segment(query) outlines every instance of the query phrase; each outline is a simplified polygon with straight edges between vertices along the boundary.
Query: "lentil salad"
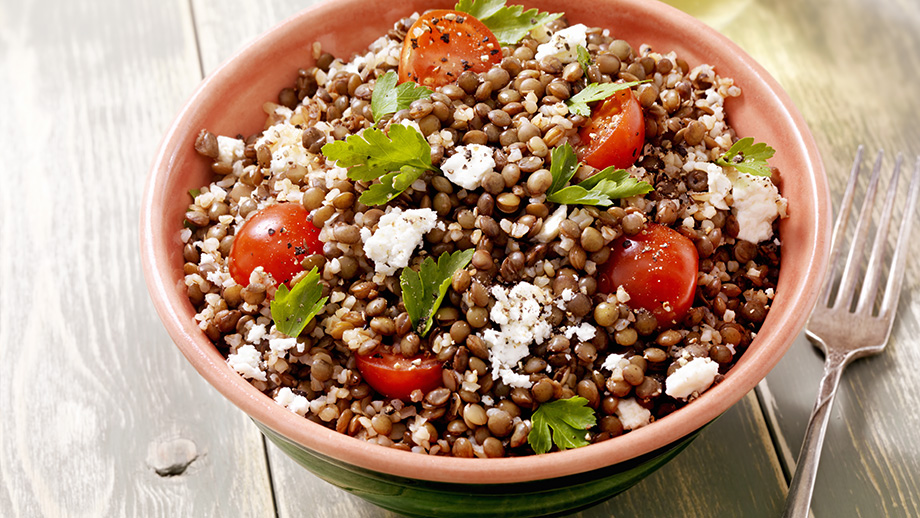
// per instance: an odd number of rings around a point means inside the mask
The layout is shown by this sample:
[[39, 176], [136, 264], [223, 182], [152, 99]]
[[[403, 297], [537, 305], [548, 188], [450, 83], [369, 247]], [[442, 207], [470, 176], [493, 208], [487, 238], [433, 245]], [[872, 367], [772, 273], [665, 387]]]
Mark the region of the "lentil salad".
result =
[[[195, 147], [214, 161], [215, 181], [198, 192], [187, 215], [185, 280], [201, 327], [227, 357], [232, 367], [280, 404], [325, 426], [379, 444], [434, 454], [487, 457], [530, 453], [534, 411], [553, 402], [581, 396], [597, 419], [584, 433], [593, 443], [643, 425], [686, 404], [727, 371], [753, 337], [770, 304], [780, 264], [773, 219], [766, 239], [748, 240], [750, 226], [733, 206], [744, 197], [742, 183], [757, 183], [714, 163], [736, 140], [726, 122], [722, 101], [741, 90], [704, 64], [692, 68], [672, 53], [660, 55], [644, 44], [636, 48], [601, 29], [586, 29], [584, 46], [591, 57], [588, 66], [551, 55], [534, 59], [566, 23], [553, 20], [514, 45], [502, 45], [501, 61], [483, 72], [468, 71], [380, 123], [388, 130], [399, 124], [424, 134], [435, 171], [426, 171], [393, 201], [371, 207], [358, 201], [371, 182], [355, 181], [322, 154], [323, 146], [374, 127], [371, 102], [376, 82], [399, 64], [400, 49], [416, 19], [409, 17], [348, 64], [316, 49], [317, 65], [300, 71], [295, 85], [280, 92], [279, 102], [266, 104], [266, 131], [246, 138], [218, 137], [204, 131]], [[630, 91], [641, 108], [645, 130], [636, 162], [626, 167], [630, 175], [654, 187], [650, 194], [617, 199], [610, 207], [548, 202], [556, 149], [585, 146], [580, 134], [592, 119], [567, 110], [566, 102], [589, 83], [642, 82]], [[687, 239], [696, 258], [690, 306], [671, 321], [650, 309], [636, 307], [636, 293], [604, 275], [620, 244], [636, 243], [665, 227]], [[234, 279], [231, 254], [242, 226], [270, 207], [298, 206], [316, 229], [314, 248], [304, 245], [291, 278], [275, 278], [257, 265], [241, 283]], [[453, 272], [429, 334], [420, 333], [407, 312], [398, 271], [419, 269], [422, 260], [471, 249], [469, 264]], [[296, 337], [285, 336], [271, 321], [276, 286], [295, 286], [315, 267], [327, 302]], [[435, 381], [397, 397], [385, 396], [359, 361], [391, 357], [414, 358]], [[472, 163], [474, 146], [490, 147], [491, 162], [475, 184], [448, 162]], [[396, 259], [374, 239], [392, 247], [403, 240], [418, 244]], [[588, 178], [601, 169], [581, 164], [571, 183]], [[719, 186], [723, 176], [733, 184], [728, 191]]]

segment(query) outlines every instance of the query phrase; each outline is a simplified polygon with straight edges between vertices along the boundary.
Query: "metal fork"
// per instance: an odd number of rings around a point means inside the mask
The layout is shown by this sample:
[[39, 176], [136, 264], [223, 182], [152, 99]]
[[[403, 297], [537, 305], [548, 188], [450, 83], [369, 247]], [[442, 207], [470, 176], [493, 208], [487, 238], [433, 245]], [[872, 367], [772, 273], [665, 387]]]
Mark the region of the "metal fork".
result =
[[859, 146], [833, 231], [831, 256], [823, 293], [806, 326], [806, 335], [825, 355], [825, 363], [816, 403], [808, 423], [783, 513], [783, 518], [804, 517], [808, 515], [822, 446], [838, 384], [844, 369], [853, 360], [882, 352], [890, 336], [905, 271], [909, 234], [920, 187], [920, 156], [917, 161], [903, 213], [896, 245], [893, 249], [889, 274], [878, 312], [874, 312], [884, 265], [883, 260], [901, 167], [902, 157], [898, 154], [867, 265], [854, 307], [858, 277], [872, 217], [872, 209], [880, 175], [882, 152], [877, 155], [843, 271], [837, 285], [836, 262], [840, 254], [862, 160], [863, 147]]

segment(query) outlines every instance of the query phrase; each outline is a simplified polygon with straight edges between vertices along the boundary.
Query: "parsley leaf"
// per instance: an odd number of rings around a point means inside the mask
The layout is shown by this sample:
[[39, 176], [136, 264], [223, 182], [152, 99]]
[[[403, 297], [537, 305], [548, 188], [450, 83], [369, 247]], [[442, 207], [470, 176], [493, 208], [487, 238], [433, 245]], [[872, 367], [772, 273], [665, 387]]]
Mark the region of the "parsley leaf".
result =
[[569, 111], [575, 114], [585, 116], [590, 116], [591, 111], [588, 105], [589, 103], [606, 99], [618, 91], [649, 81], [649, 80], [621, 83], [592, 83], [588, 85], [577, 94], [566, 101]]
[[406, 189], [425, 172], [425, 169], [418, 168], [410, 166], [404, 166], [398, 171], [394, 171], [386, 174], [380, 178], [380, 183], [371, 184], [359, 197], [359, 202], [368, 205], [383, 205], [394, 199]]
[[467, 13], [478, 19], [491, 30], [498, 40], [500, 44], [505, 46], [517, 43], [534, 28], [543, 25], [560, 17], [563, 13], [551, 13], [539, 12], [536, 8], [525, 11], [521, 5], [506, 6], [506, 0], [459, 0], [453, 10]]
[[577, 55], [577, 60], [581, 66], [585, 75], [589, 74], [588, 73], [588, 68], [591, 64], [591, 58], [589, 53], [586, 47], [582, 45], [577, 45], [576, 49]]
[[622, 198], [647, 193], [654, 189], [651, 185], [643, 181], [639, 181], [629, 175], [627, 171], [610, 167], [598, 172], [576, 185], [565, 186], [575, 174], [578, 168], [578, 162], [574, 151], [568, 143], [562, 146], [554, 148], [551, 155], [551, 163], [550, 170], [553, 180], [545, 200], [555, 203], [571, 205], [575, 204], [607, 206], [611, 205], [613, 199]]
[[420, 132], [413, 128], [399, 124], [390, 125], [388, 136], [380, 129], [372, 128], [366, 129], [360, 134], [348, 136], [345, 140], [325, 144], [322, 148], [323, 155], [332, 160], [337, 161], [339, 166], [348, 168], [348, 177], [353, 180], [368, 181], [375, 179], [391, 171], [399, 170], [406, 165], [426, 170], [436, 170], [431, 163], [430, 146]]
[[315, 266], [309, 273], [290, 290], [284, 284], [280, 284], [270, 305], [272, 318], [274, 320], [276, 329], [291, 337], [297, 337], [314, 317], [323, 309], [328, 297], [321, 297], [322, 291], [318, 270]]
[[430, 257], [426, 258], [421, 264], [418, 272], [407, 267], [402, 270], [400, 280], [404, 305], [414, 328], [423, 337], [431, 330], [435, 313], [440, 306], [451, 283], [451, 279], [454, 272], [465, 267], [471, 260], [474, 250], [468, 249], [461, 251], [457, 251], [452, 254], [445, 252], [438, 259], [437, 263]]
[[739, 140], [733, 144], [729, 150], [714, 162], [722, 166], [730, 166], [742, 172], [757, 176], [771, 176], [771, 168], [766, 161], [773, 156], [775, 152], [773, 148], [764, 143], [754, 143], [753, 137], [747, 137]]
[[198, 197], [201, 193], [200, 189], [190, 189], [188, 192], [190, 196], [191, 196], [193, 200]]
[[571, 398], [552, 401], [540, 405], [531, 417], [532, 429], [528, 435], [528, 442], [536, 453], [541, 454], [550, 451], [552, 447], [550, 440], [561, 450], [585, 446], [590, 443], [585, 437], [587, 430], [597, 424], [594, 412], [587, 404], [587, 400], [579, 395]]
[[400, 110], [408, 108], [413, 101], [430, 97], [432, 90], [410, 81], [397, 85], [397, 73], [390, 71], [377, 79], [372, 93], [371, 106], [374, 122], [378, 123]]

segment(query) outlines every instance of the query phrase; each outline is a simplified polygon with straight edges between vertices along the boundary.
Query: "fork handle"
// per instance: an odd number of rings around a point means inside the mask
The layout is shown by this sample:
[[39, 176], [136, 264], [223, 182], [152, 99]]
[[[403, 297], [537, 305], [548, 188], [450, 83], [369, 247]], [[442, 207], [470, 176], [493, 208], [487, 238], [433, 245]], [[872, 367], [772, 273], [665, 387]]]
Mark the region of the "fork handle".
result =
[[808, 516], [823, 443], [838, 385], [842, 373], [848, 361], [847, 356], [829, 355], [825, 361], [824, 372], [819, 387], [818, 397], [807, 426], [803, 443], [796, 462], [794, 475], [791, 481], [782, 518], [804, 518]]

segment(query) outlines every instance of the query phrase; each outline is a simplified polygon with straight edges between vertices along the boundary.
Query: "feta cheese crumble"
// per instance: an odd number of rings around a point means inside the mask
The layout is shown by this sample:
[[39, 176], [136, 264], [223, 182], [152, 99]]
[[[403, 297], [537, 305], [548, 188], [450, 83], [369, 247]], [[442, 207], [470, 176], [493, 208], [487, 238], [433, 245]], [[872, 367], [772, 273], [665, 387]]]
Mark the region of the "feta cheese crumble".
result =
[[266, 381], [266, 373], [260, 368], [261, 354], [252, 344], [246, 344], [239, 348], [236, 353], [229, 354], [227, 358], [227, 364], [245, 378]]
[[617, 406], [616, 413], [625, 429], [630, 430], [638, 428], [649, 424], [651, 420], [651, 412], [647, 409], [643, 407], [633, 398], [629, 398], [620, 400]]
[[361, 235], [364, 251], [367, 257], [375, 262], [375, 271], [379, 274], [389, 276], [395, 274], [398, 269], [408, 266], [412, 253], [422, 242], [424, 235], [435, 227], [437, 223], [437, 213], [433, 210], [428, 208], [403, 210], [397, 207], [387, 207], [386, 212], [380, 219], [377, 228], [373, 233], [367, 228], [361, 228]]
[[462, 188], [472, 190], [478, 188], [484, 176], [489, 172], [493, 171], [495, 166], [492, 149], [488, 146], [477, 144], [470, 144], [456, 147], [456, 152], [441, 164], [441, 168], [448, 180]]
[[255, 147], [267, 146], [271, 153], [270, 171], [274, 174], [279, 174], [295, 166], [307, 167], [309, 163], [309, 155], [302, 143], [303, 130], [293, 125], [289, 122], [283, 122], [272, 126], [266, 130], [264, 134], [256, 143]]
[[686, 363], [666, 378], [665, 385], [667, 395], [677, 399], [686, 399], [695, 393], [701, 393], [710, 387], [718, 373], [719, 365], [707, 357], [698, 357]]
[[303, 396], [295, 394], [289, 387], [282, 387], [274, 398], [276, 402], [285, 407], [292, 412], [304, 416], [310, 409], [310, 402]]
[[727, 172], [717, 164], [696, 162], [694, 167], [706, 171], [708, 176], [708, 202], [713, 207], [724, 210], [731, 209], [739, 224], [738, 238], [755, 243], [767, 240], [773, 236], [772, 223], [776, 218], [785, 214], [786, 200], [778, 194], [778, 190], [769, 177], [756, 176], [731, 169]]
[[563, 63], [568, 63], [577, 61], [577, 45], [587, 46], [586, 26], [582, 24], [577, 24], [555, 32], [552, 36], [549, 42], [539, 45], [534, 59], [539, 62], [546, 57], [554, 56]]
[[552, 312], [552, 295], [543, 289], [527, 282], [521, 282], [509, 289], [499, 285], [492, 287], [491, 292], [496, 301], [490, 312], [490, 319], [499, 326], [500, 330], [490, 329], [484, 331], [480, 337], [490, 346], [490, 360], [492, 365], [493, 379], [501, 379], [507, 386], [529, 388], [532, 384], [528, 376], [514, 371], [518, 363], [530, 353], [529, 347], [531, 343], [540, 344], [550, 336], [552, 329], [549, 318]]
[[773, 236], [772, 223], [775, 218], [780, 215], [780, 210], [785, 211], [786, 200], [780, 196], [776, 187], [768, 177], [755, 176], [745, 173], [733, 172], [732, 183], [733, 209], [739, 225], [738, 238], [755, 243], [767, 240]]

